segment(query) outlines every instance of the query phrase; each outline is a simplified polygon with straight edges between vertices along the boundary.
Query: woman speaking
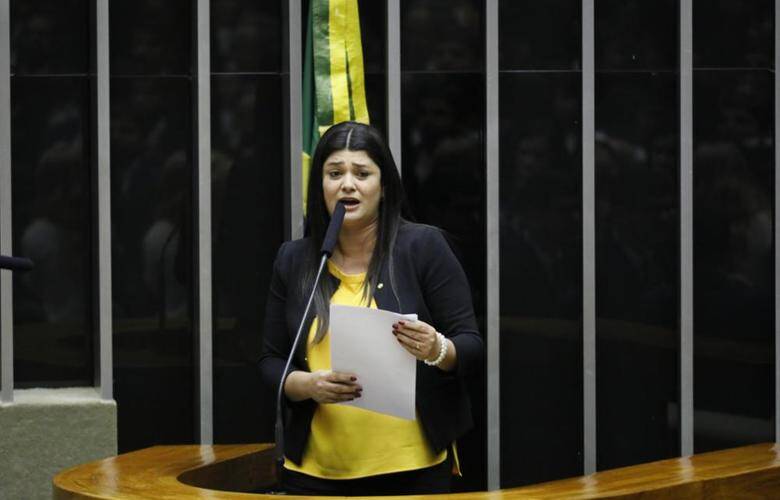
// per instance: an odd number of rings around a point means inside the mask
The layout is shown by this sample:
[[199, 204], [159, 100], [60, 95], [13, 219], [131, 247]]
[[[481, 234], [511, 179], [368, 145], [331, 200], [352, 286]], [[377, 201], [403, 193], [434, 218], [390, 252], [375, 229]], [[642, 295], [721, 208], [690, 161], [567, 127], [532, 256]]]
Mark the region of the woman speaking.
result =
[[[264, 381], [277, 391], [296, 330], [315, 281], [323, 238], [337, 203], [344, 203], [346, 211], [338, 242], [314, 294], [314, 311], [303, 326], [309, 340], [300, 343], [283, 386], [286, 411], [283, 486], [289, 494], [352, 495], [375, 495], [448, 493], [451, 475], [457, 460], [454, 442], [472, 426], [471, 409], [464, 379], [483, 363], [483, 344], [476, 325], [467, 278], [439, 229], [409, 222], [401, 217], [404, 199], [401, 181], [390, 151], [375, 127], [347, 121], [330, 128], [321, 138], [313, 156], [308, 187], [307, 238], [283, 243], [276, 258], [268, 297], [261, 368]], [[418, 315], [418, 321], [398, 321], [388, 333], [416, 360], [416, 420], [408, 420], [337, 403], [362, 397], [360, 374], [330, 371], [329, 308], [331, 304], [368, 307]]]

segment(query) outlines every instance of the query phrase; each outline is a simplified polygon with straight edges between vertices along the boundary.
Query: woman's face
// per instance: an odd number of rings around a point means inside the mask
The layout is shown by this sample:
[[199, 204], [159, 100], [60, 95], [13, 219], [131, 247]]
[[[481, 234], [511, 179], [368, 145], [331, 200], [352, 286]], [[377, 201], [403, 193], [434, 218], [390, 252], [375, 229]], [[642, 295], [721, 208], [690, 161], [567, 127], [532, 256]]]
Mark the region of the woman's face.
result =
[[322, 178], [324, 199], [328, 213], [332, 215], [336, 205], [340, 201], [344, 201], [345, 209], [344, 225], [355, 227], [372, 223], [378, 218], [379, 204], [382, 196], [381, 171], [374, 161], [363, 151], [353, 151], [344, 149], [334, 152], [324, 161]]

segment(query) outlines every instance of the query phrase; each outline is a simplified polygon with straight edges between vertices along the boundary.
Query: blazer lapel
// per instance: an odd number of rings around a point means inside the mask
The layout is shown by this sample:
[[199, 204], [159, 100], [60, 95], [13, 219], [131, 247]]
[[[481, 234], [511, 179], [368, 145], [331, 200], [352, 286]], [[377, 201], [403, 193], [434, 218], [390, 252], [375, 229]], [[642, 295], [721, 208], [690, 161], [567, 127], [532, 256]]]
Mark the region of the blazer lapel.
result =
[[379, 309], [395, 312], [401, 312], [397, 300], [392, 291], [387, 266], [385, 263], [380, 272], [380, 277], [374, 294], [374, 298]]

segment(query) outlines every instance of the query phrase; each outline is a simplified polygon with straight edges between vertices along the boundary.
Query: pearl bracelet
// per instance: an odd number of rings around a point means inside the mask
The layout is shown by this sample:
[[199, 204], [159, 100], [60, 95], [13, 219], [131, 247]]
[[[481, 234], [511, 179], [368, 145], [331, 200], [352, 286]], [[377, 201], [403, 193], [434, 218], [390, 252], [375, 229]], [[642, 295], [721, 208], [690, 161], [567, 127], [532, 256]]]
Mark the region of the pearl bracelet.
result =
[[442, 333], [436, 332], [439, 342], [440, 346], [439, 351], [437, 358], [432, 361], [424, 360], [424, 363], [429, 366], [438, 366], [444, 359], [446, 355], [448, 346], [447, 347], [446, 339]]

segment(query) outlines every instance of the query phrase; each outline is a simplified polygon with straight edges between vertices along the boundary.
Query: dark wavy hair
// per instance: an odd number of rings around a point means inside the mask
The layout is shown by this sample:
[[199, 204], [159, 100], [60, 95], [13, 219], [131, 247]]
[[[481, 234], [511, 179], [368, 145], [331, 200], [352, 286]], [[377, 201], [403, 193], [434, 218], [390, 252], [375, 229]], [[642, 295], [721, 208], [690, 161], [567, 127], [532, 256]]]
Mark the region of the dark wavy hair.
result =
[[[387, 262], [391, 289], [400, 309], [401, 305], [395, 286], [392, 253], [399, 228], [408, 212], [400, 176], [390, 150], [379, 131], [371, 125], [350, 121], [337, 124], [328, 129], [319, 140], [312, 159], [307, 191], [306, 235], [310, 237], [310, 245], [301, 292], [305, 295], [313, 286], [320, 259], [319, 251], [330, 220], [324, 199], [322, 180], [323, 165], [331, 154], [339, 150], [363, 151], [374, 161], [381, 171], [381, 186], [383, 195], [380, 201], [377, 228], [377, 240], [369, 264], [363, 288], [363, 300], [369, 304], [377, 286], [381, 270]], [[318, 324], [314, 342], [321, 341], [328, 329], [330, 300], [336, 289], [332, 281], [323, 277], [319, 282], [314, 298], [314, 306]]]

